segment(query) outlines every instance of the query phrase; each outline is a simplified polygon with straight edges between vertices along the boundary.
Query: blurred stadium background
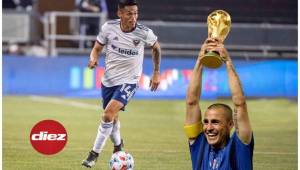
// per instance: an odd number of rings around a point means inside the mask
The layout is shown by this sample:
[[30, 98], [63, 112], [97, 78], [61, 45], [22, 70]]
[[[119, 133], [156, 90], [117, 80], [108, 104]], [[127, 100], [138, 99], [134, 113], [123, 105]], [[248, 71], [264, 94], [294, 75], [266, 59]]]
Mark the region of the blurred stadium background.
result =
[[[121, 114], [122, 130], [126, 143], [126, 147], [134, 156], [137, 170], [155, 169], [162, 170], [176, 169], [180, 170], [191, 169], [187, 142], [182, 130], [184, 115], [184, 103], [185, 93], [200, 46], [207, 36], [206, 16], [215, 9], [223, 9], [230, 13], [233, 25], [225, 43], [233, 59], [242, 82], [246, 96], [249, 100], [249, 110], [256, 141], [254, 160], [254, 169], [297, 169], [297, 116], [298, 84], [298, 25], [297, 10], [298, 2], [294, 0], [285, 1], [279, 0], [229, 0], [225, 1], [207, 0], [172, 0], [155, 0], [149, 1], [139, 0], [139, 21], [152, 29], [157, 34], [162, 47], [161, 84], [158, 93], [150, 93], [148, 87], [152, 69], [150, 49], [146, 49], [144, 64], [144, 73], [140, 82], [140, 88], [125, 112]], [[3, 0], [2, 26], [3, 96], [3, 169], [81, 169], [80, 163], [92, 144], [100, 115], [100, 80], [103, 73], [103, 54], [99, 67], [94, 70], [87, 69], [88, 56], [100, 25], [107, 20], [116, 18], [117, 0], [88, 0], [98, 6], [100, 12], [88, 12], [81, 5], [84, 0]], [[69, 141], [64, 151], [54, 157], [47, 157], [40, 155], [31, 148], [29, 141], [29, 133], [34, 124], [43, 119], [56, 119], [66, 126], [69, 136]], [[205, 69], [202, 96], [205, 101], [203, 108], [213, 102], [220, 101], [230, 104], [230, 95], [225, 67], [217, 69]], [[107, 167], [111, 145], [109, 143], [96, 169]]]

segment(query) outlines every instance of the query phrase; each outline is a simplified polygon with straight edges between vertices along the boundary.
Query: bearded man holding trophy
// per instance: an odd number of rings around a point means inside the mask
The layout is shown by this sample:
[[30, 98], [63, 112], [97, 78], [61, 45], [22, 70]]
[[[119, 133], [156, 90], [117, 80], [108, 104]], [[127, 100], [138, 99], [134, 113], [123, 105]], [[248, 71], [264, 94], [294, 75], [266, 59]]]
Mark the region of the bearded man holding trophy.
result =
[[[202, 46], [195, 65], [188, 88], [186, 98], [186, 116], [184, 129], [189, 140], [189, 144], [193, 170], [253, 170], [253, 161], [254, 139], [247, 110], [246, 99], [244, 95], [239, 77], [236, 72], [231, 59], [223, 43], [230, 30], [231, 22], [230, 14], [222, 10], [216, 10], [209, 15], [207, 20], [208, 26], [208, 37]], [[210, 68], [217, 68], [221, 66], [224, 61], [228, 73], [229, 86], [231, 91], [234, 108], [222, 103], [214, 103], [208, 107], [202, 117], [199, 102], [201, 94], [202, 71], [204, 66]], [[234, 126], [234, 132], [230, 135]]]

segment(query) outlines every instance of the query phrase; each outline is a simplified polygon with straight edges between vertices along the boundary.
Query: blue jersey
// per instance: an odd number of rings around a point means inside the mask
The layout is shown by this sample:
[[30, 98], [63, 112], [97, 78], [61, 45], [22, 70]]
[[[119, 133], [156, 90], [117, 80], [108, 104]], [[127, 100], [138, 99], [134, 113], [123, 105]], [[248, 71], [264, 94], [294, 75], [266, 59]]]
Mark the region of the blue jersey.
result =
[[214, 149], [209, 145], [203, 132], [196, 138], [194, 143], [190, 145], [190, 151], [192, 163], [193, 170], [253, 170], [253, 162], [252, 160], [253, 156], [254, 142], [253, 135], [250, 144], [246, 145], [241, 141], [235, 132], [229, 140], [227, 144], [224, 148], [218, 150]]

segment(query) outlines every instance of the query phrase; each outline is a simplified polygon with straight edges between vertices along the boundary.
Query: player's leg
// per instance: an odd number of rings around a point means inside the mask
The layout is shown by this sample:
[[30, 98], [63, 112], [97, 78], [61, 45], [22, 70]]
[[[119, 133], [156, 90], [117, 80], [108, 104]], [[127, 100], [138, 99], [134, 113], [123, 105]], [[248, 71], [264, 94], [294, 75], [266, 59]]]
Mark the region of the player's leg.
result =
[[112, 142], [114, 145], [113, 153], [120, 151], [121, 151], [124, 146], [123, 141], [121, 138], [120, 127], [120, 122], [118, 118], [118, 114], [115, 118], [113, 126], [112, 132], [110, 136], [110, 138]]
[[111, 134], [113, 127], [113, 122], [114, 118], [117, 114], [120, 109], [124, 107], [124, 104], [116, 100], [112, 99], [108, 104], [105, 109], [102, 118], [102, 120], [98, 128], [97, 134], [92, 151], [89, 154], [86, 160], [83, 161], [82, 165], [87, 167], [91, 167], [95, 165], [95, 161], [96, 162], [99, 155], [103, 149], [105, 145], [107, 139]]
[[112, 134], [111, 132], [110, 138], [113, 144], [115, 145], [119, 145], [121, 143], [120, 130], [120, 122], [118, 118], [118, 114], [117, 114], [114, 120], [113, 125]]
[[[103, 147], [107, 137], [106, 133], [110, 133], [108, 132], [111, 131], [109, 120], [108, 122], [104, 122], [102, 119], [105, 114], [103, 111], [101, 121], [99, 125], [96, 137], [93, 148], [94, 149], [90, 151], [87, 158], [82, 162], [82, 165], [88, 167], [92, 167], [95, 163], [101, 150], [95, 148], [101, 148], [101, 144]], [[108, 87], [107, 87], [103, 85], [102, 86], [101, 90], [102, 94], [103, 109], [106, 110], [112, 110], [110, 109], [106, 109], [108, 106], [116, 90], [117, 90], [118, 86]], [[102, 128], [104, 127], [109, 127], [107, 128]], [[103, 132], [104, 134], [104, 135], [102, 134]], [[109, 105], [112, 106], [114, 105]]]
[[[119, 109], [123, 111], [128, 102], [134, 94], [137, 89], [137, 84], [123, 84], [123, 85], [111, 87], [107, 87], [103, 86], [102, 89], [103, 104], [103, 108], [105, 108], [101, 123], [99, 126], [97, 135], [94, 144], [93, 150], [89, 154], [88, 158], [83, 161], [82, 165], [89, 167], [93, 166], [95, 163], [99, 154], [102, 150], [105, 144], [107, 139], [112, 133], [114, 125], [113, 121], [118, 114]], [[114, 151], [121, 150], [122, 145], [122, 141], [120, 135], [120, 123], [115, 125], [116, 129], [113, 133], [113, 139], [114, 137], [113, 143], [115, 140], [114, 147]]]
[[[119, 87], [114, 94], [112, 98], [121, 102], [125, 105], [124, 106], [121, 110], [123, 110], [124, 112], [125, 107], [128, 103], [135, 93], [138, 87], [137, 84], [124, 84], [120, 86]], [[114, 145], [113, 153], [117, 152], [122, 150], [122, 147], [124, 147], [123, 141], [121, 137], [120, 130], [120, 122], [118, 118], [118, 113], [115, 117], [114, 125], [113, 128], [112, 132], [110, 136], [112, 141]]]
[[201, 91], [202, 70], [202, 66], [200, 63], [200, 57], [198, 57], [197, 61], [194, 67], [189, 85], [187, 90], [186, 101], [186, 116], [184, 129], [190, 139], [191, 139], [198, 135], [199, 134], [199, 130], [202, 130], [201, 117], [201, 113], [199, 105], [199, 99]]
[[100, 153], [103, 149], [104, 146], [107, 139], [111, 134], [113, 129], [114, 122], [114, 118], [117, 114], [120, 109], [123, 108], [124, 104], [119, 101], [112, 99], [108, 104], [106, 108], [102, 117], [102, 121], [99, 127], [96, 139], [94, 144], [93, 151]]

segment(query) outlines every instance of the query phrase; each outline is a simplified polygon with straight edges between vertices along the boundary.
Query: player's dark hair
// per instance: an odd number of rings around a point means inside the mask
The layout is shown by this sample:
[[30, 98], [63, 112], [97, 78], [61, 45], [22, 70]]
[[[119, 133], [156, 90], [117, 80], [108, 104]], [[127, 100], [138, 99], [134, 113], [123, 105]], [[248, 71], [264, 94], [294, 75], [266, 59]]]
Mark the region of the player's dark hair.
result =
[[131, 6], [138, 5], [137, 0], [119, 0], [118, 6], [120, 10], [121, 9], [124, 8], [126, 6]]
[[217, 109], [222, 108], [227, 114], [227, 116], [228, 120], [232, 120], [232, 114], [233, 112], [230, 106], [227, 105], [222, 103], [216, 103], [211, 105], [207, 108], [208, 110], [213, 109]]

